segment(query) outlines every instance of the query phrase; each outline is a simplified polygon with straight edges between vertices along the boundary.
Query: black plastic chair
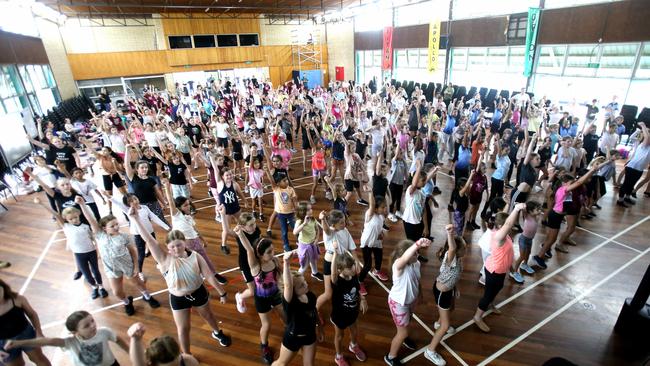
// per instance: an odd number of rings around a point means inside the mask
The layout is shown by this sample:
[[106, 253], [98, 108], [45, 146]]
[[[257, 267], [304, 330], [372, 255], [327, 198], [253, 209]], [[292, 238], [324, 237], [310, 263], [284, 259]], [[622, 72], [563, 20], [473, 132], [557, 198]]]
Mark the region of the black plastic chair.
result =
[[467, 94], [467, 99], [474, 97], [477, 91], [477, 88], [473, 86], [469, 89], [469, 90]]
[[479, 95], [481, 96], [481, 100], [484, 101], [486, 100], [488, 91], [488, 88], [482, 87], [479, 90]]
[[644, 107], [640, 113], [637, 118], [637, 122], [644, 122], [649, 125], [650, 121], [650, 108], [646, 107]]
[[501, 90], [499, 94], [499, 96], [507, 100], [510, 98], [510, 94], [508, 90]]

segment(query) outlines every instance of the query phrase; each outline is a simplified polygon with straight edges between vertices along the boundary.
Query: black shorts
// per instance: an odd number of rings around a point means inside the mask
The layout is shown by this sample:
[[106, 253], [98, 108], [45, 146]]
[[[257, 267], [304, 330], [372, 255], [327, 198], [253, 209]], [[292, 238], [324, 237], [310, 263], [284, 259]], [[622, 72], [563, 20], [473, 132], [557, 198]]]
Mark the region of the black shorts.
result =
[[243, 160], [243, 156], [241, 152], [233, 152], [233, 160], [237, 161], [241, 161]]
[[238, 131], [240, 132], [244, 132], [244, 129], [246, 128], [242, 127], [238, 127]]
[[552, 229], [556, 229], [559, 230], [561, 226], [564, 216], [564, 215], [558, 213], [553, 210], [551, 210], [548, 216], [547, 222], [546, 226]]
[[347, 179], [345, 179], [344, 182], [345, 188], [347, 192], [351, 192], [355, 189], [353, 188], [360, 188], [360, 182], [358, 181]]
[[173, 310], [181, 310], [188, 309], [194, 307], [201, 307], [207, 304], [209, 300], [210, 296], [207, 290], [203, 284], [199, 288], [190, 294], [185, 296], [176, 296], [169, 293], [170, 305]]
[[307, 140], [303, 138], [302, 141], [302, 150], [310, 150], [311, 148], [311, 144], [310, 146], [309, 140]]
[[579, 214], [580, 212], [580, 206], [574, 203], [571, 204], [564, 207], [566, 207], [565, 211], [565, 215], [575, 216]]
[[314, 344], [316, 341], [316, 333], [314, 330], [313, 334], [302, 335], [298, 336], [299, 335], [294, 335], [287, 331], [285, 331], [282, 342], [282, 345], [288, 349], [293, 352], [297, 352], [304, 346], [308, 346]]
[[222, 147], [227, 148], [228, 146], [228, 138], [217, 138], [217, 145], [218, 147]]
[[118, 173], [114, 173], [113, 175], [104, 175], [102, 176], [104, 189], [107, 191], [112, 191], [114, 185], [118, 188], [125, 186], [125, 182], [123, 181]]
[[293, 143], [293, 135], [291, 133], [287, 133], [283, 131], [284, 132], [286, 137], [286, 141], [289, 142]]
[[184, 161], [188, 166], [191, 165], [191, 154], [189, 153], [182, 153], [183, 159]]
[[418, 130], [418, 123], [416, 120], [414, 123], [410, 122], [408, 123], [409, 131], [412, 132], [417, 132]]
[[331, 268], [332, 262], [323, 259], [323, 274], [326, 276], [331, 276], [332, 272], [331, 273]]
[[454, 289], [447, 291], [440, 291], [434, 282], [433, 289], [434, 297], [438, 307], [444, 310], [449, 310], [452, 308], [454, 300]]
[[261, 127], [261, 128], [258, 127], [257, 129], [260, 134], [265, 134], [266, 132], [265, 127]]
[[330, 320], [338, 329], [346, 329], [355, 323], [358, 317], [358, 311], [356, 312], [344, 312], [334, 313], [333, 311]]
[[256, 311], [261, 314], [266, 313], [272, 310], [276, 306], [280, 305], [282, 302], [282, 297], [279, 289], [275, 294], [267, 297], [260, 297], [256, 295], [254, 296], [254, 300]]

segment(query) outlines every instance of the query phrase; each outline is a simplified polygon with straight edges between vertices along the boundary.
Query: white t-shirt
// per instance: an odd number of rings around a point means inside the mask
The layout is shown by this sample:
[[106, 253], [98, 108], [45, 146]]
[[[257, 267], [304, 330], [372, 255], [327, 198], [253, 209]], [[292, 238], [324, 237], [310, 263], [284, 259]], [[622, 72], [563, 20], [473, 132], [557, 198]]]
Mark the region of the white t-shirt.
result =
[[417, 171], [417, 167], [416, 163], [419, 159], [423, 164], [425, 157], [425, 152], [422, 150], [418, 151], [415, 151], [413, 155], [413, 159], [409, 168], [409, 173], [412, 174], [416, 172]]
[[149, 147], [157, 147], [159, 146], [158, 142], [156, 138], [156, 132], [146, 131], [144, 131], [144, 137]]
[[91, 191], [97, 190], [97, 186], [91, 180], [87, 179], [83, 182], [78, 181], [73, 179], [71, 180], [71, 184], [74, 190], [82, 196], [87, 203], [95, 203], [94, 198]]
[[645, 143], [641, 143], [636, 149], [634, 154], [627, 164], [626, 166], [636, 170], [643, 171], [650, 163], [650, 145]]
[[172, 229], [181, 231], [184, 235], [186, 239], [196, 239], [199, 235], [195, 228], [195, 222], [194, 218], [190, 215], [184, 215], [181, 211], [177, 211], [176, 214], [171, 217], [172, 223]]
[[348, 251], [352, 251], [356, 249], [356, 244], [355, 246], [354, 240], [351, 235], [347, 228], [337, 231], [333, 231], [331, 235], [329, 235], [325, 232], [323, 233], [324, 243], [326, 251], [330, 252], [334, 252], [333, 242], [336, 240], [338, 244], [338, 254], [344, 254], [346, 250]]
[[92, 239], [92, 233], [89, 226], [86, 224], [75, 225], [68, 223], [63, 223], [63, 231], [66, 238], [66, 249], [71, 251], [74, 253], [87, 253], [95, 250]]
[[419, 283], [421, 275], [420, 268], [420, 261], [415, 261], [417, 262], [405, 266], [400, 276], [398, 276], [395, 264], [392, 267], [392, 277], [393, 285], [389, 293], [389, 298], [402, 305], [407, 305], [413, 303], [419, 295]]
[[228, 133], [229, 125], [226, 123], [216, 123], [215, 128], [215, 133], [217, 138], [228, 138]]
[[35, 166], [33, 169], [33, 174], [39, 177], [48, 187], [53, 188], [55, 187], [57, 178], [56, 177], [52, 172], [52, 171], [46, 168], [39, 166]]
[[80, 339], [79, 337], [73, 336], [66, 338], [64, 347], [68, 352], [75, 366], [110, 366], [116, 361], [109, 346], [109, 341], [116, 342], [117, 340], [116, 334], [111, 329], [104, 327], [99, 327], [95, 336], [89, 339]]
[[422, 218], [424, 206], [425, 197], [420, 189], [415, 189], [413, 193], [414, 194], [410, 194], [408, 188], [405, 194], [405, 207], [404, 212], [402, 216], [402, 220], [410, 224], [416, 225], [422, 223]]
[[378, 215], [370, 212], [370, 210], [367, 210], [365, 216], [365, 221], [363, 230], [360, 241], [360, 247], [382, 248], [382, 240], [378, 238], [382, 234], [385, 217], [382, 215]]

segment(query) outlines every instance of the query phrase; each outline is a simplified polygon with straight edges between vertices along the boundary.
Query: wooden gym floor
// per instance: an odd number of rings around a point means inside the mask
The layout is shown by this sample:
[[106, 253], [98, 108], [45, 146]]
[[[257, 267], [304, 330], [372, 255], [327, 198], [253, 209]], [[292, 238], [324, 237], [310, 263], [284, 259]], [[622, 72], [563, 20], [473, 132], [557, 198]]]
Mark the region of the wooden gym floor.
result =
[[[481, 262], [480, 250], [476, 244], [481, 231], [465, 235], [472, 243], [464, 262], [465, 269], [459, 284], [461, 295], [452, 314], [452, 324], [458, 331], [445, 339], [439, 351], [450, 365], [539, 365], [553, 356], [564, 357], [579, 365], [638, 365], [648, 354], [648, 349], [637, 352], [629, 351], [625, 341], [612, 332], [623, 299], [632, 296], [650, 260], [650, 206], [647, 199], [640, 198], [635, 206], [625, 210], [615, 206], [615, 192], [610, 185], [608, 194], [599, 202], [603, 208], [592, 221], [584, 221], [573, 237], [579, 245], [570, 249], [570, 254], [554, 253], [547, 270], [526, 277], [526, 283], [520, 286], [509, 278], [495, 303], [502, 311], [501, 315], [488, 315], [486, 321], [493, 331], [487, 335], [470, 322], [483, 289], [477, 281]], [[136, 301], [136, 315], [128, 318], [117, 299], [112, 296], [92, 301], [83, 280], [73, 281], [74, 263], [71, 253], [65, 250], [65, 239], [56, 224], [43, 209], [32, 202], [32, 196], [21, 196], [18, 203], [11, 200], [5, 201], [10, 211], [0, 215], [0, 259], [11, 262], [13, 266], [0, 271], [0, 277], [26, 296], [39, 314], [45, 336], [65, 336], [63, 321], [71, 311], [85, 309], [93, 313], [99, 325], [110, 327], [125, 336], [129, 324], [139, 320], [147, 326], [146, 340], [164, 333], [176, 335], [164, 283], [151, 258], [144, 261], [148, 287], [163, 305], [154, 311], [141, 301]], [[214, 220], [214, 200], [207, 196], [205, 169], [200, 168], [194, 173], [200, 182], [195, 184], [193, 194], [198, 211], [196, 219], [199, 230], [208, 242], [208, 251], [216, 265], [228, 279], [228, 304], [222, 305], [213, 298], [211, 305], [226, 332], [232, 335], [233, 345], [225, 350], [210, 337], [209, 329], [197, 314], [193, 315], [192, 350], [195, 356], [205, 365], [261, 365], [259, 350], [259, 319], [249, 298], [247, 314], [237, 313], [233, 295], [245, 287], [237, 267], [236, 243], [229, 239], [233, 252], [227, 257], [219, 250], [221, 227]], [[437, 312], [431, 289], [440, 265], [433, 252], [443, 244], [444, 226], [449, 221], [446, 207], [452, 188], [452, 178], [440, 173], [438, 182], [443, 193], [437, 198], [441, 208], [436, 211], [432, 231], [436, 239], [428, 253], [429, 263], [423, 265], [422, 278], [423, 301], [416, 309], [411, 334], [420, 348], [416, 353], [402, 349], [400, 356], [411, 365], [431, 364], [421, 354], [430, 340]], [[368, 276], [369, 312], [359, 318], [360, 343], [368, 355], [367, 365], [382, 365], [395, 329], [386, 302], [389, 285]], [[309, 198], [312, 177], [301, 174], [301, 157], [298, 152], [291, 164], [293, 183], [301, 199]], [[324, 343], [318, 345], [316, 365], [334, 365], [333, 327], [327, 324]], [[404, 237], [402, 223], [392, 224], [384, 245], [384, 269], [388, 274], [390, 255], [395, 243]], [[349, 228], [356, 241], [360, 238], [364, 208], [351, 201], [349, 205], [354, 225]], [[283, 324], [275, 316], [269, 344], [278, 355], [283, 331]], [[45, 351], [55, 365], [69, 365], [68, 357], [58, 350], [50, 348]], [[332, 208], [320, 185], [314, 212]], [[311, 288], [317, 295], [323, 291], [323, 285], [307, 276]], [[277, 224], [273, 231], [276, 251], [281, 251], [280, 230]], [[129, 365], [126, 353], [116, 349], [116, 356], [123, 365]], [[272, 208], [272, 197], [267, 193], [265, 213], [268, 219]], [[541, 226], [535, 241], [535, 249], [543, 240], [545, 231]], [[127, 292], [135, 296], [138, 291], [126, 284]], [[360, 364], [347, 353], [348, 358], [354, 366]], [[260, 223], [260, 228], [265, 231], [267, 223]], [[292, 364], [302, 364], [298, 356]], [[329, 314], [329, 305], [323, 313]], [[103, 214], [107, 207], [100, 207]]]

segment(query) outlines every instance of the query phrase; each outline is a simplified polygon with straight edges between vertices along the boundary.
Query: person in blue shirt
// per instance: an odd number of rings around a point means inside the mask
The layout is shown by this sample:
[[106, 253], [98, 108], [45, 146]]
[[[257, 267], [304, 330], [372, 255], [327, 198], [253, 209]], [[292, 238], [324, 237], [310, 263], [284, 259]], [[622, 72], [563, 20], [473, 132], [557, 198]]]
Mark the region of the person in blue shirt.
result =
[[469, 144], [469, 129], [467, 129], [462, 139], [461, 144], [458, 148], [458, 158], [456, 162], [454, 171], [455, 175], [456, 183], [460, 179], [469, 177], [470, 164], [471, 156], [471, 148]]

